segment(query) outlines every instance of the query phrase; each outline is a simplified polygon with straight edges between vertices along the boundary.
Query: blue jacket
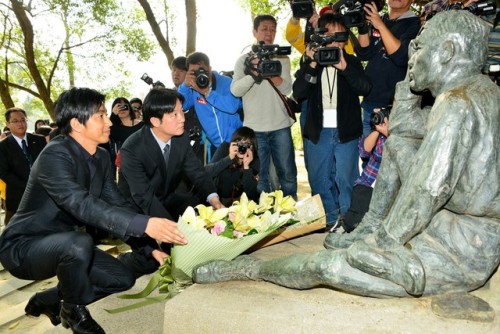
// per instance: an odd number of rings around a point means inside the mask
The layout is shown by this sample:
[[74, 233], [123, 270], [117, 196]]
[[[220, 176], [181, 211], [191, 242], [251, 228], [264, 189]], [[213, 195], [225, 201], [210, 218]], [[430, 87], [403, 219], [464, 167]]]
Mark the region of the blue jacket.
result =
[[236, 97], [230, 92], [231, 78], [226, 76], [221, 75], [214, 71], [212, 73], [212, 90], [206, 99], [198, 92], [192, 89], [184, 83], [179, 87], [178, 92], [184, 96], [185, 100], [183, 107], [185, 111], [193, 106], [197, 115], [201, 125], [209, 140], [216, 148], [223, 142], [229, 142], [234, 131], [243, 125], [238, 109], [242, 108], [241, 99]]

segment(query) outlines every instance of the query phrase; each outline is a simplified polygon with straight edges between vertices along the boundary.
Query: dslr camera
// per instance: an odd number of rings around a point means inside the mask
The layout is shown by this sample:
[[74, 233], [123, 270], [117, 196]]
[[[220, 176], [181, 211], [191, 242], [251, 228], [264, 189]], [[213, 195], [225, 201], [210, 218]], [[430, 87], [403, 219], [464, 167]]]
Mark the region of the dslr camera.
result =
[[198, 67], [194, 72], [195, 80], [196, 84], [199, 88], [203, 89], [208, 87], [210, 83], [210, 72], [205, 69], [201, 67]]
[[293, 17], [298, 18], [311, 18], [314, 12], [314, 4], [313, 0], [289, 0], [292, 13]]
[[141, 76], [141, 80], [142, 80], [149, 85], [150, 85], [154, 88], [159, 88], [157, 87], [165, 88], [165, 86], [162, 82], [158, 81], [154, 82], [154, 80], [150, 77], [149, 77], [147, 73], [145, 73]]
[[201, 133], [201, 129], [197, 126], [196, 125], [192, 127], [194, 128], [189, 129], [188, 134], [189, 139], [191, 140], [198, 141], [200, 140], [202, 136]]
[[389, 107], [380, 108], [380, 111], [376, 113], [372, 113], [371, 117], [370, 118], [370, 122], [372, 129], [375, 129], [375, 126], [378, 125], [383, 124], [386, 116], [388, 119], [391, 112], [392, 106], [387, 106]]
[[312, 49], [316, 49], [314, 56], [314, 60], [319, 64], [323, 66], [332, 65], [339, 63], [341, 58], [341, 52], [340, 48], [336, 47], [327, 47], [325, 46], [333, 42], [346, 42], [348, 38], [348, 32], [338, 32], [331, 35], [327, 35], [318, 33], [312, 34], [310, 38], [311, 40], [308, 46]]
[[383, 9], [385, 1], [383, 0], [341, 0], [334, 6], [339, 9], [338, 12], [342, 15], [344, 19], [344, 23], [347, 28], [360, 27], [364, 25], [366, 20], [364, 9], [365, 4], [375, 2], [377, 9], [379, 12]]
[[237, 143], [238, 151], [239, 154], [245, 154], [250, 147], [251, 145], [247, 143]]
[[[271, 59], [276, 56], [287, 55], [291, 55], [291, 46], [281, 46], [274, 44], [264, 44], [264, 42], [261, 42], [257, 45], [253, 45], [251, 55], [246, 59], [245, 64], [245, 74], [251, 74], [251, 71], [256, 70], [259, 74], [263, 78], [275, 76], [280, 76], [282, 71], [281, 63], [277, 60]], [[251, 60], [258, 58], [259, 62], [256, 69], [251, 63]]]

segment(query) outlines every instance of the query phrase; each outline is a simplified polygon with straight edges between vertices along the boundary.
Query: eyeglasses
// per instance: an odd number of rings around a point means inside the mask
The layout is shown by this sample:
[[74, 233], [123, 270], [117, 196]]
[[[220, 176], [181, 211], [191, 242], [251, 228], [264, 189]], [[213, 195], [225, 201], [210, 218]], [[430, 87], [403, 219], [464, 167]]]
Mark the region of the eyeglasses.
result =
[[139, 111], [142, 110], [142, 107], [138, 107], [134, 106], [131, 108], [135, 111]]
[[27, 119], [23, 119], [19, 120], [16, 119], [14, 120], [9, 121], [9, 123], [14, 124], [27, 123]]

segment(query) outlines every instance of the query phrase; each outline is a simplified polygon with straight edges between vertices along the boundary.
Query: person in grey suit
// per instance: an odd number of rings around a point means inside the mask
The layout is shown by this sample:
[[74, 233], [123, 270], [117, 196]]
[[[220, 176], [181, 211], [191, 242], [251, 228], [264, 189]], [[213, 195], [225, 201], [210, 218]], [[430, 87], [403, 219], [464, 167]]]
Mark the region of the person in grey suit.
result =
[[5, 113], [5, 118], [9, 126], [10, 133], [4, 140], [0, 141], [0, 177], [6, 184], [6, 210], [4, 222], [6, 225], [17, 210], [22, 197], [25, 190], [32, 165], [47, 143], [42, 136], [27, 133], [27, 114], [23, 109], [14, 107], [8, 109]]
[[39, 156], [32, 168], [26, 191], [17, 212], [0, 237], [0, 261], [5, 269], [18, 279], [41, 280], [56, 275], [59, 282], [56, 287], [39, 292], [32, 297], [25, 308], [26, 313], [32, 316], [47, 315], [54, 325], [61, 323], [66, 328], [70, 327], [74, 333], [104, 333], [102, 327], [91, 317], [86, 305], [111, 294], [129, 289], [135, 282], [134, 274], [113, 256], [96, 248], [90, 235], [84, 231], [86, 226], [97, 227], [123, 239], [147, 235], [159, 241], [183, 244], [187, 242], [174, 223], [164, 219], [151, 217], [136, 213], [133, 207], [119, 192], [112, 176], [109, 154], [97, 145], [109, 141], [110, 123], [104, 104], [105, 96], [94, 90], [86, 88], [74, 88], [61, 94], [56, 103], [56, 119], [61, 135], [53, 139]]
[[[216, 209], [223, 207], [216, 192], [216, 188], [211, 177], [205, 170], [201, 162], [195, 155], [190, 145], [190, 139], [184, 130], [185, 118], [182, 105], [184, 99], [182, 95], [173, 89], [159, 88], [153, 88], [145, 98], [143, 105], [143, 119], [145, 126], [140, 130], [131, 135], [121, 147], [121, 161], [118, 187], [125, 197], [134, 203], [145, 214], [165, 218], [174, 223], [183, 212], [187, 206], [194, 206], [206, 201], [210, 203]], [[120, 254], [119, 259], [136, 272], [137, 276], [155, 271], [167, 255], [168, 249], [161, 249], [155, 241], [150, 238], [134, 238], [127, 241], [133, 248], [133, 253]], [[188, 177], [197, 191], [197, 196], [180, 194], [175, 192], [183, 173]]]

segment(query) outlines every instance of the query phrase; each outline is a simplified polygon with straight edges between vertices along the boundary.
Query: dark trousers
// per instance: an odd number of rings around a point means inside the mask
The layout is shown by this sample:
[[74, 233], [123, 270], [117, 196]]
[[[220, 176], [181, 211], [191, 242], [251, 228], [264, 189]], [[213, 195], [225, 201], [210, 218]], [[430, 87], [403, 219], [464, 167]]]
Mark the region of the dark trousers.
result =
[[5, 211], [4, 224], [6, 226], [8, 224], [12, 217], [15, 213], [15, 211], [7, 210]]
[[22, 260], [20, 266], [11, 270], [11, 274], [20, 279], [39, 280], [50, 278], [56, 275], [59, 281], [58, 287], [40, 292], [45, 300], [63, 300], [68, 303], [86, 305], [111, 294], [127, 290], [135, 284], [135, 276], [126, 266], [109, 254], [95, 247], [91, 236], [84, 232], [70, 232], [58, 233], [42, 237], [36, 237], [32, 239], [23, 239], [12, 246], [17, 248]]
[[351, 198], [351, 205], [343, 218], [343, 222], [342, 224], [346, 232], [350, 232], [355, 229], [362, 219], [367, 211], [368, 211], [372, 195], [373, 188], [358, 184], [353, 187]]

